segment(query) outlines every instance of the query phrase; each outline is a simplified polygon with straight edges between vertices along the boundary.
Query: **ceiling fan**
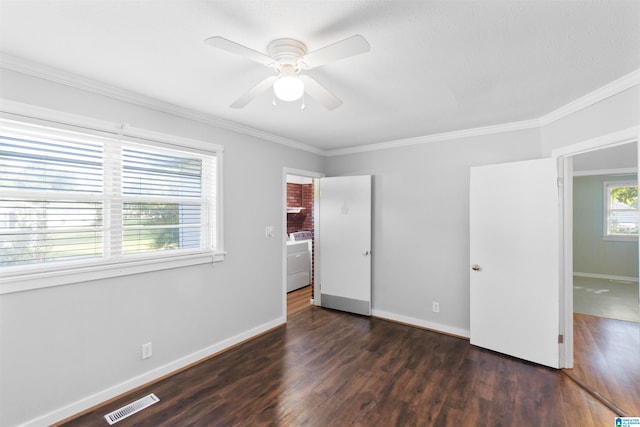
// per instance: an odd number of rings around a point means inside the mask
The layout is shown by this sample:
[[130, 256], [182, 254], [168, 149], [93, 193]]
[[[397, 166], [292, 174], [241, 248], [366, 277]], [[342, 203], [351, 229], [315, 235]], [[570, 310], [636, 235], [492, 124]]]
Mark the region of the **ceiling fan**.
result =
[[301, 98], [305, 93], [331, 111], [341, 105], [342, 101], [314, 79], [302, 72], [342, 59], [370, 51], [369, 43], [360, 35], [355, 35], [309, 53], [305, 44], [295, 39], [285, 38], [273, 40], [267, 47], [268, 55], [257, 51], [222, 37], [218, 36], [207, 38], [204, 42], [208, 45], [257, 62], [274, 69], [275, 75], [270, 76], [260, 82], [231, 104], [231, 108], [242, 108], [259, 95], [272, 87], [274, 95], [274, 106], [276, 97], [284, 101], [294, 101]]

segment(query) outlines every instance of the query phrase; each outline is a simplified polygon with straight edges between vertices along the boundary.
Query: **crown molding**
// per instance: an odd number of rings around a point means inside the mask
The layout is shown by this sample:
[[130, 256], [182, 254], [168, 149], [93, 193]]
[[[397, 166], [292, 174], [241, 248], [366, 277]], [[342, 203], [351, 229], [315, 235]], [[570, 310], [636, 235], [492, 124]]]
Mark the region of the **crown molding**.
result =
[[540, 118], [485, 127], [481, 127], [417, 137], [341, 149], [328, 150], [325, 156], [334, 156], [403, 147], [440, 141], [507, 132], [526, 129], [541, 128], [563, 118], [640, 84], [640, 68], [626, 75], [571, 102], [545, 115]]
[[638, 125], [614, 132], [598, 136], [585, 141], [555, 149], [551, 153], [551, 157], [569, 156], [586, 153], [604, 148], [610, 148], [629, 143], [636, 142], [640, 139], [640, 125]]
[[231, 121], [169, 103], [89, 79], [81, 76], [9, 55], [0, 52], [0, 67], [37, 77], [137, 105], [257, 138], [315, 154], [329, 157], [350, 154], [404, 147], [441, 141], [543, 127], [633, 87], [640, 84], [640, 68], [563, 106], [538, 118], [516, 122], [441, 133], [338, 149], [325, 150], [297, 141], [286, 138]]
[[608, 98], [640, 84], [640, 68], [589, 93], [539, 118], [542, 127], [548, 125], [569, 115], [591, 106]]
[[0, 67], [39, 78], [115, 99], [139, 106], [210, 125], [223, 129], [246, 135], [320, 155], [324, 155], [326, 151], [316, 147], [266, 132], [244, 125], [163, 101], [87, 78], [55, 68], [33, 62], [11, 55], [0, 53]]
[[522, 130], [539, 128], [540, 124], [538, 119], [529, 120], [502, 124], [441, 133], [424, 136], [384, 142], [340, 149], [330, 150], [326, 152], [325, 156], [334, 156], [390, 149], [443, 141], [457, 139]]

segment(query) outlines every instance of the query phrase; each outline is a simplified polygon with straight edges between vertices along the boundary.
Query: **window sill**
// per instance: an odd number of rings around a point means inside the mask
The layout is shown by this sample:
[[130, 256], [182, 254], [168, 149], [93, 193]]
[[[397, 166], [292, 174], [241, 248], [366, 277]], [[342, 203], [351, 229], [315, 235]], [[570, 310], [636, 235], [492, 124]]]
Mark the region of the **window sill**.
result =
[[638, 239], [639, 240], [637, 235], [608, 235], [601, 238], [605, 241], [610, 241], [629, 242], [638, 242]]
[[0, 295], [65, 285], [76, 283], [170, 269], [210, 263], [220, 262], [224, 260], [225, 252], [219, 251], [215, 252], [202, 252], [178, 255], [162, 256], [151, 258], [138, 258], [79, 266], [51, 266], [51, 268], [25, 273], [23, 269], [14, 273], [5, 274], [0, 279]]

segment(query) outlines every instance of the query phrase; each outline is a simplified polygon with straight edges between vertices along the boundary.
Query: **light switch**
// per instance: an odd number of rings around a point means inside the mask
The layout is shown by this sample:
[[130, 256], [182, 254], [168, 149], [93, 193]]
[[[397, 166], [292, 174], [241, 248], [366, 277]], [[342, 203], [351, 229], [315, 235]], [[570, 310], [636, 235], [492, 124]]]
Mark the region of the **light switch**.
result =
[[275, 234], [275, 227], [273, 226], [266, 226], [265, 229], [265, 237], [269, 238], [273, 238]]

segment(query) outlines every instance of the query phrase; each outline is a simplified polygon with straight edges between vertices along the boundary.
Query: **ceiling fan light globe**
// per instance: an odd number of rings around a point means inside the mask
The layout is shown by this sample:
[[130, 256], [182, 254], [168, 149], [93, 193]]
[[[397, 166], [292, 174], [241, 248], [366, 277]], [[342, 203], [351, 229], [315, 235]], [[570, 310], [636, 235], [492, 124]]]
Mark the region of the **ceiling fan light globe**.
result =
[[300, 99], [304, 92], [304, 84], [297, 76], [285, 75], [278, 78], [274, 84], [273, 87], [275, 95], [282, 101], [294, 101]]

